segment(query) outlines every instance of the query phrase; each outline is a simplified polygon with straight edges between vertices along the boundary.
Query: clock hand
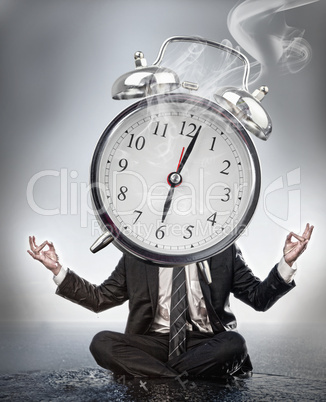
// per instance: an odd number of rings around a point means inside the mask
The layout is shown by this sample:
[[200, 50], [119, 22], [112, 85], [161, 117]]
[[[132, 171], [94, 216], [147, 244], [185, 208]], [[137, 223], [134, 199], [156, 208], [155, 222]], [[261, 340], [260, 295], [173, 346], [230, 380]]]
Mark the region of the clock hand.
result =
[[186, 150], [186, 151], [178, 165], [177, 173], [181, 174], [180, 173], [184, 166], [194, 147], [194, 146], [199, 134], [199, 129], [192, 139]]
[[171, 187], [169, 191], [163, 208], [162, 223], [163, 223], [170, 208], [172, 202], [172, 198], [174, 193], [175, 185], [173, 184], [171, 184]]
[[178, 166], [176, 171], [178, 172], [182, 159], [184, 153], [185, 147], [183, 147], [182, 150], [178, 165]]
[[[168, 176], [168, 182], [171, 187], [169, 191], [163, 208], [162, 223], [163, 223], [169, 210], [171, 205], [175, 187], [181, 183], [181, 177], [178, 173], [174, 172]], [[185, 148], [183, 147], [179, 161], [177, 169], [177, 172], [180, 167]]]
[[184, 154], [185, 147], [183, 147], [176, 173], [175, 171], [168, 176], [168, 182], [171, 187], [169, 191], [163, 208], [162, 223], [163, 223], [169, 210], [171, 205], [175, 187], [180, 184], [181, 184], [182, 180], [180, 173], [189, 157], [193, 149], [199, 134], [199, 129], [192, 139]]

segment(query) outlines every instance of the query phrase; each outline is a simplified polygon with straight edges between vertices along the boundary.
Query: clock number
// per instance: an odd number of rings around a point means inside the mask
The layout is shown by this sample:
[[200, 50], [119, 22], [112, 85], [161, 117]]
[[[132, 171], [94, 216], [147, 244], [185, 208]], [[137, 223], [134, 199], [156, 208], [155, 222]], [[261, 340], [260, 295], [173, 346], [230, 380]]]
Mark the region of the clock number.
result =
[[223, 199], [222, 197], [221, 201], [225, 202], [229, 201], [230, 197], [230, 195], [231, 189], [229, 188], [224, 188], [224, 189], [226, 192], [225, 197], [226, 195], [226, 199]]
[[144, 148], [145, 144], [145, 138], [143, 136], [139, 136], [134, 142], [134, 134], [131, 134], [131, 136], [129, 144], [127, 147], [132, 148], [134, 143], [136, 149], [138, 150], [142, 150]]
[[142, 214], [142, 211], [135, 210], [134, 213], [137, 213], [138, 215], [136, 219], [134, 220], [133, 224], [135, 224], [138, 220]]
[[120, 188], [120, 192], [117, 197], [118, 197], [118, 198], [120, 201], [124, 201], [126, 198], [126, 193], [128, 190], [129, 189], [125, 186], [121, 186]]
[[157, 239], [161, 240], [162, 239], [164, 238], [165, 234], [163, 230], [164, 227], [165, 229], [165, 225], [160, 226], [158, 229], [157, 229], [155, 234]]
[[224, 164], [228, 165], [221, 171], [219, 172], [222, 174], [228, 175], [230, 173], [227, 170], [230, 168], [231, 164], [229, 160], [224, 160], [223, 163]]
[[189, 225], [185, 230], [189, 233], [188, 234], [183, 236], [184, 239], [190, 239], [192, 237], [193, 233], [192, 234], [192, 229], [194, 229], [194, 226], [193, 225]]
[[208, 150], [214, 151], [215, 144], [216, 140], [216, 137], [213, 137], [212, 140], [212, 144], [210, 149]]
[[[158, 135], [165, 138], [166, 136], [166, 134], [168, 123], [165, 123], [163, 126], [163, 130], [162, 132], [159, 129], [160, 125], [160, 121], [156, 122], [156, 126], [154, 131], [153, 133], [154, 135]], [[159, 133], [159, 130], [160, 132], [161, 132], [160, 134]]]
[[192, 123], [189, 123], [188, 128], [187, 126], [188, 132], [189, 133], [185, 133], [186, 123], [188, 122], [184, 121], [183, 120], [180, 135], [185, 135], [185, 136], [193, 138], [197, 133], [199, 133], [202, 127], [203, 126], [200, 126], [197, 128], [196, 124]]
[[216, 223], [217, 222], [216, 219], [217, 212], [216, 212], [214, 213], [208, 218], [207, 217], [207, 221], [211, 222], [213, 227]]
[[124, 158], [119, 161], [119, 165], [121, 169], [120, 172], [124, 171], [128, 166], [128, 161]]

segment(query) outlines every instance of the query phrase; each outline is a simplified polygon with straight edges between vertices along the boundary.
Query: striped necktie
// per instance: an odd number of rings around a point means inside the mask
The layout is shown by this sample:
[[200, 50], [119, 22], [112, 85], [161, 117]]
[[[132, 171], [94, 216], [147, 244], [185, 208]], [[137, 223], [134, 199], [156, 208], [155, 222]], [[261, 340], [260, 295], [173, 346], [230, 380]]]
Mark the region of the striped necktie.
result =
[[185, 267], [175, 267], [173, 270], [172, 289], [171, 294], [170, 323], [169, 352], [169, 360], [177, 356], [186, 351], [186, 325], [187, 301], [185, 271]]

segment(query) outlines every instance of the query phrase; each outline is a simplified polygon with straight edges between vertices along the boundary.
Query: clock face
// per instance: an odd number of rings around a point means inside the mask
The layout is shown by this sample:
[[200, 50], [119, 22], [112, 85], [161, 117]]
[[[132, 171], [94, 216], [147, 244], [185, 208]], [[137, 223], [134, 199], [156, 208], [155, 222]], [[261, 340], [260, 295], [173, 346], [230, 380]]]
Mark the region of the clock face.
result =
[[254, 146], [242, 125], [229, 113], [218, 105], [202, 98], [181, 94], [167, 94], [144, 99], [128, 108], [112, 121], [103, 134], [94, 153], [91, 169], [91, 180], [93, 204], [99, 220], [113, 235], [117, 246], [147, 260], [164, 265], [186, 264], [206, 259], [231, 245], [246, 227], [256, 207], [260, 189], [260, 171], [258, 158]]

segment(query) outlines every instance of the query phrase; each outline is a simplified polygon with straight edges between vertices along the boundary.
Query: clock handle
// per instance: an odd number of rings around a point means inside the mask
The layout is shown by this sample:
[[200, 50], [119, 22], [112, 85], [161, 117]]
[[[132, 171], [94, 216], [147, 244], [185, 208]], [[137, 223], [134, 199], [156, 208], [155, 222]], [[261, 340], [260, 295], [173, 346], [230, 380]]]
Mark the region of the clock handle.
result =
[[211, 284], [212, 282], [211, 274], [209, 265], [207, 260], [204, 261], [198, 262], [197, 263], [197, 267], [199, 268], [202, 275], [207, 284]]
[[[183, 42], [200, 43], [204, 45], [214, 47], [227, 52], [240, 59], [244, 66], [244, 70], [242, 84], [242, 89], [248, 92], [248, 83], [250, 71], [250, 65], [247, 57], [237, 50], [220, 43], [192, 36], [175, 36], [169, 38], [163, 42], [159, 51], [157, 58], [151, 66], [147, 66], [147, 63], [142, 52], [138, 51], [134, 54], [136, 69], [128, 72], [119, 77], [114, 83], [112, 87], [112, 95], [113, 99], [129, 99], [146, 97], [146, 96], [169, 92], [179, 88], [181, 84], [178, 75], [173, 71], [165, 67], [160, 66], [167, 46], [170, 42]], [[185, 82], [182, 84], [186, 89], [198, 90], [198, 85], [194, 83]]]
[[203, 39], [199, 37], [189, 36], [174, 36], [165, 40], [161, 46], [159, 53], [156, 59], [153, 64], [154, 67], [160, 64], [163, 58], [166, 48], [169, 43], [176, 42], [186, 42], [199, 43], [217, 48], [225, 51], [233, 55], [242, 61], [244, 66], [243, 81], [243, 90], [248, 91], [248, 83], [250, 71], [250, 64], [246, 56], [237, 50], [220, 43], [214, 41]]
[[94, 242], [90, 248], [90, 250], [94, 253], [95, 253], [99, 251], [104, 248], [113, 241], [114, 238], [113, 237], [110, 233], [106, 232], [105, 232]]

